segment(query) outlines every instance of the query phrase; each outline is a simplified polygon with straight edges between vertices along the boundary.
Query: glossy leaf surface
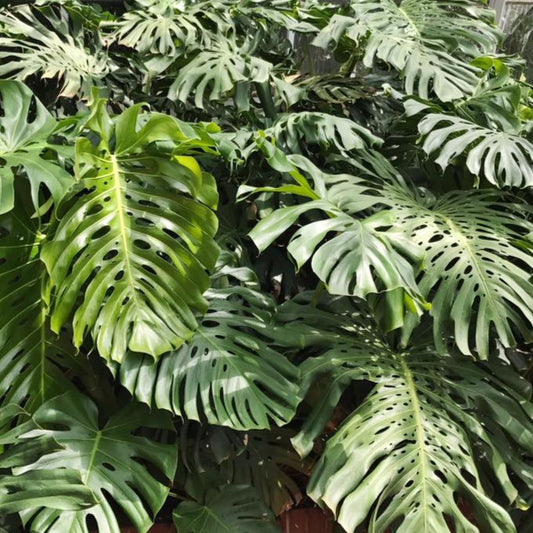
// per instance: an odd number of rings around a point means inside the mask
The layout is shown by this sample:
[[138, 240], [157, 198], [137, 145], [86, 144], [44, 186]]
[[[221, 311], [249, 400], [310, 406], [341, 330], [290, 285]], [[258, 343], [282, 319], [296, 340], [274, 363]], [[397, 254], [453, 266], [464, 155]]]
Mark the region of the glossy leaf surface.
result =
[[77, 141], [76, 160], [80, 185], [62, 205], [59, 224], [52, 240], [46, 245], [42, 255], [56, 289], [56, 296], [52, 317], [52, 328], [57, 332], [73, 312], [74, 344], [79, 347], [90, 331], [102, 358], [121, 361], [127, 349], [156, 357], [181, 345], [196, 327], [195, 312], [206, 311], [206, 302], [202, 295], [209, 285], [208, 270], [214, 266], [219, 251], [213, 239], [218, 221], [210, 208], [216, 205], [217, 193], [210, 175], [203, 174], [194, 158], [187, 155], [172, 156], [152, 150], [155, 140], [183, 143], [185, 152], [194, 148], [194, 139], [188, 139], [173, 118], [157, 114], [139, 116], [140, 106], [131, 107], [112, 123], [100, 102], [87, 128], [100, 138], [98, 145], [83, 137]]

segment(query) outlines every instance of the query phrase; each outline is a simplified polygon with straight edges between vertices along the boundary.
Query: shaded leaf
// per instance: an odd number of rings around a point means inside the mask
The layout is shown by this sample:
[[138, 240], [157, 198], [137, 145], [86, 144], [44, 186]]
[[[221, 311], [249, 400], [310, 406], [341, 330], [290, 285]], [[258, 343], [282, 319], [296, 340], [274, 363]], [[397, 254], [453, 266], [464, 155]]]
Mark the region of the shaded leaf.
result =
[[122, 383], [140, 400], [194, 420], [205, 420], [211, 424], [223, 425], [236, 429], [268, 428], [271, 420], [279, 425], [287, 424], [292, 418], [300, 400], [298, 384], [300, 374], [275, 343], [287, 342], [279, 335], [288, 335], [276, 326], [274, 319], [275, 307], [270, 299], [259, 293], [243, 288], [233, 287], [227, 289], [211, 290], [208, 294], [210, 305], [202, 323], [189, 341], [177, 351], [164, 355], [156, 365], [149, 359], [128, 353], [118, 371]]
[[245, 485], [225, 485], [207, 492], [204, 504], [191, 501], [186, 501], [178, 505], [173, 514], [174, 522], [180, 533], [210, 533], [217, 531], [232, 533], [275, 533], [280, 531], [275, 524], [273, 515], [259, 498], [253, 488]]
[[53, 471], [29, 471], [16, 476], [4, 475], [0, 477], [0, 513], [9, 514], [24, 511], [30, 508], [43, 507], [65, 511], [74, 511], [90, 507], [97, 503], [91, 490], [82, 482], [80, 474], [77, 470], [69, 469], [60, 469]]
[[46, 270], [38, 255], [41, 248], [43, 237], [39, 230], [21, 210], [17, 209], [0, 217], [0, 299], [4, 309], [0, 322], [0, 349], [1, 353], [0, 378], [0, 404], [16, 403], [24, 406], [26, 410], [33, 411], [48, 399], [74, 388], [71, 378], [75, 376], [89, 376], [90, 372], [84, 365], [83, 356], [76, 357], [72, 346], [50, 330], [48, 317], [49, 307], [46, 301]]
[[[26, 448], [31, 449], [34, 439], [53, 438], [63, 449], [42, 455], [35, 462], [18, 469], [16, 473], [24, 474], [31, 472], [36, 479], [41, 471], [45, 480], [52, 472], [60, 472], [63, 468], [76, 469], [81, 475], [82, 480], [98, 497], [98, 504], [85, 510], [75, 511], [34, 507], [20, 512], [24, 523], [31, 522], [31, 531], [42, 533], [88, 533], [87, 517], [93, 517], [102, 532], [116, 533], [120, 530], [114, 506], [119, 506], [139, 531], [145, 533], [152, 524], [153, 517], [160, 509], [168, 494], [168, 487], [159, 478], [171, 479], [175, 473], [177, 457], [175, 446], [162, 443], [137, 434], [141, 426], [159, 429], [170, 429], [170, 423], [162, 413], [150, 412], [144, 407], [132, 403], [115, 415], [101, 428], [98, 423], [98, 410], [93, 402], [79, 394], [69, 394], [52, 399], [35, 412], [34, 421], [42, 429], [25, 435]], [[160, 472], [156, 477], [154, 471]], [[144, 465], [150, 465], [150, 470]]]

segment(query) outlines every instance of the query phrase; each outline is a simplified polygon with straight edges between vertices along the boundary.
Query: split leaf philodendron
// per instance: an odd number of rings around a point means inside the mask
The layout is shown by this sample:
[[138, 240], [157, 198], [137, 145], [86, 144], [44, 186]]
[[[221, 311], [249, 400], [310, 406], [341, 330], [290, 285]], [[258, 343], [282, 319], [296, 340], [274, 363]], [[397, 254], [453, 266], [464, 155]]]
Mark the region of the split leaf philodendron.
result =
[[505, 52], [493, 13], [483, 0], [357, 0], [329, 3], [318, 0], [131, 0], [125, 1], [41, 0], [29, 4], [13, 0], [0, 8], [0, 533], [118, 533], [127, 527], [145, 533], [157, 522], [174, 523], [179, 533], [274, 533], [284, 511], [318, 505], [346, 533], [531, 533], [533, 496], [532, 273], [533, 90], [524, 77], [524, 61]]

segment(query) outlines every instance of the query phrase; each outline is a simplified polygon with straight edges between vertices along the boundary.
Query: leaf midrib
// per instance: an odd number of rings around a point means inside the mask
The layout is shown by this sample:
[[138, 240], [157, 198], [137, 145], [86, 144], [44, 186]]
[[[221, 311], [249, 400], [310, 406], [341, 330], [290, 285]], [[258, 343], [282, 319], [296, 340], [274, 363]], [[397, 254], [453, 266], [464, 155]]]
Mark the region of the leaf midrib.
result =
[[131, 252], [129, 243], [128, 236], [130, 230], [129, 225], [126, 221], [124, 215], [124, 208], [122, 200], [122, 190], [121, 169], [118, 161], [116, 155], [112, 154], [110, 156], [112, 168], [113, 183], [113, 187], [118, 215], [118, 220], [120, 236], [127, 279], [130, 286], [133, 302], [136, 307], [138, 304], [134, 277], [130, 257]]
[[487, 281], [486, 271], [484, 269], [480, 264], [476, 253], [469, 244], [468, 240], [461, 231], [451, 219], [447, 217], [444, 217], [445, 222], [456, 236], [463, 248], [467, 252], [474, 270], [476, 271], [478, 279], [483, 288], [483, 290], [487, 297], [489, 308], [493, 309], [497, 309], [491, 285]]
[[422, 508], [424, 525], [424, 532], [428, 531], [427, 526], [428, 522], [427, 513], [428, 502], [427, 491], [427, 453], [424, 442], [425, 440], [425, 434], [421, 410], [416, 388], [411, 371], [407, 365], [404, 356], [400, 356], [400, 363], [404, 376], [408, 391], [411, 401], [413, 414], [416, 427], [416, 434], [417, 446], [420, 451], [419, 456], [421, 481], [422, 487], [422, 500], [421, 504]]

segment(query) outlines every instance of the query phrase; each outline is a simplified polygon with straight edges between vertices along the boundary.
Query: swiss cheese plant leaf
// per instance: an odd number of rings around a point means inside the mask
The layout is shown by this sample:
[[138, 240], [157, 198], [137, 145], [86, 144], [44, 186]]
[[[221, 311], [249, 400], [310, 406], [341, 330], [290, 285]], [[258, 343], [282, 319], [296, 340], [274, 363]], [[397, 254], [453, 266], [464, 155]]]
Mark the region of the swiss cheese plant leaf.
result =
[[204, 108], [204, 102], [226, 100], [230, 94], [234, 94], [235, 103], [239, 109], [245, 109], [249, 104], [248, 94], [250, 82], [266, 83], [269, 78], [272, 65], [267, 61], [253, 55], [251, 51], [252, 44], [248, 43], [239, 49], [236, 44], [226, 40], [227, 41], [217, 41], [212, 48], [201, 51], [183, 67], [179, 71], [178, 76], [171, 86], [169, 92], [169, 99], [177, 99], [184, 102], [192, 98], [197, 108]]
[[308, 474], [311, 461], [302, 460], [289, 441], [294, 435], [294, 430], [286, 428], [274, 428], [270, 431], [255, 431], [239, 432], [219, 426], [199, 426], [188, 424], [182, 429], [181, 439], [189, 444], [188, 450], [184, 445], [181, 450], [188, 452], [183, 455], [183, 461], [188, 470], [188, 475], [185, 490], [192, 497], [200, 499], [206, 491], [219, 484], [228, 484], [253, 486], [260, 494], [261, 498], [276, 515], [297, 505], [303, 498], [302, 490], [294, 476]]
[[[369, 532], [378, 533], [393, 527], [398, 533], [448, 531], [478, 533], [478, 528], [464, 517], [458, 498], [468, 502], [482, 530], [495, 533], [516, 531], [511, 519], [505, 510], [487, 496], [482, 479], [492, 478], [510, 503], [523, 507], [523, 502], [510, 476], [512, 470], [525, 479], [529, 479], [533, 470], [520, 459], [510, 458], [506, 453], [516, 445], [526, 455], [531, 454], [533, 405], [528, 401], [529, 392], [515, 373], [511, 383], [507, 380], [512, 373], [503, 363], [482, 366], [469, 359], [437, 355], [423, 333], [417, 336], [417, 344], [403, 351], [392, 350], [367, 319], [348, 313], [343, 321], [336, 313], [336, 326], [328, 328], [328, 314], [315, 309], [315, 317], [304, 310], [305, 322], [294, 325], [302, 332], [314, 325], [317, 330], [308, 338], [309, 345], [322, 346], [322, 354], [303, 363], [302, 370], [311, 380], [319, 375], [329, 374], [332, 380], [367, 380], [375, 384], [371, 392], [328, 441], [321, 458], [313, 470], [308, 490], [312, 498], [334, 511], [340, 524], [350, 533], [367, 520]], [[483, 450], [475, 461], [473, 449]]]
[[451, 2], [428, 0], [405, 0], [398, 2], [391, 0], [358, 0], [350, 3], [352, 16], [335, 15], [315, 40], [315, 44], [325, 47], [331, 41], [339, 42], [344, 35], [353, 41], [363, 53], [363, 63], [370, 68], [378, 59], [386, 62], [402, 74], [406, 92], [426, 98], [433, 91], [441, 101], [449, 101], [471, 93], [476, 84], [476, 69], [470, 66], [463, 60], [494, 51], [500, 36], [492, 25], [491, 16], [481, 9], [477, 2], [466, 0]]
[[533, 298], [531, 292], [531, 224], [524, 215], [522, 205], [503, 202], [497, 195], [485, 191], [453, 192], [445, 195], [432, 206], [425, 206], [407, 192], [391, 193], [391, 199], [396, 198], [397, 227], [426, 252], [425, 266], [418, 283], [421, 292], [432, 304], [435, 343], [439, 350], [445, 350], [446, 345], [453, 343], [465, 354], [475, 353], [482, 358], [488, 358], [490, 340], [495, 335], [506, 348], [515, 345], [517, 337], [530, 341], [533, 322]]
[[73, 346], [55, 334], [49, 328], [49, 307], [45, 299], [46, 269], [38, 257], [44, 237], [21, 210], [17, 209], [0, 217], [0, 301], [4, 307], [0, 320], [0, 351], [1, 355], [0, 376], [0, 405], [11, 403], [22, 405], [31, 412], [48, 399], [74, 388], [71, 377], [90, 374], [82, 358], [75, 357]]
[[59, 472], [63, 469], [73, 469], [80, 473], [82, 481], [97, 495], [98, 503], [87, 509], [73, 510], [42, 508], [38, 505], [24, 509], [20, 514], [25, 524], [31, 522], [30, 531], [42, 533], [89, 533], [88, 519], [95, 520], [100, 533], [119, 533], [120, 529], [116, 509], [120, 508], [139, 532], [145, 533], [152, 524], [153, 518], [165, 501], [169, 490], [165, 481], [173, 478], [176, 469], [177, 455], [175, 446], [139, 434], [144, 426], [148, 435], [155, 430], [171, 429], [170, 421], [160, 413], [150, 412], [145, 407], [132, 403], [111, 417], [103, 427], [99, 425], [97, 408], [93, 402], [79, 393], [58, 396], [46, 403], [37, 410], [32, 418], [39, 428], [21, 437], [20, 451], [29, 450], [42, 439], [53, 438], [62, 448], [43, 454], [33, 462], [14, 470], [16, 474], [26, 475], [30, 471], [38, 483], [39, 472], [43, 474], [43, 479], [49, 478], [51, 472]]
[[293, 417], [300, 399], [298, 383], [299, 374], [296, 368], [284, 355], [282, 348], [276, 347], [276, 341], [282, 345], [284, 332], [275, 326], [274, 317], [275, 307], [271, 299], [257, 292], [242, 288], [233, 287], [208, 291], [209, 309], [192, 338], [176, 351], [163, 355], [155, 366], [152, 359], [129, 353], [125, 358], [119, 370], [120, 380], [137, 399], [191, 419], [243, 430], [269, 427], [271, 420], [279, 425], [287, 424]]
[[31, 188], [31, 196], [35, 209], [39, 210], [40, 203], [39, 190], [42, 184], [48, 191], [57, 204], [74, 180], [54, 159], [46, 156], [47, 150], [53, 154], [54, 146], [46, 141], [56, 127], [56, 121], [43, 105], [24, 84], [14, 81], [0, 80], [0, 214], [8, 212], [14, 206], [14, 181], [24, 175], [28, 178]]
[[[173, 156], [157, 149], [156, 141], [174, 142], [183, 153], [195, 149], [194, 129], [189, 139], [181, 130], [175, 119], [159, 114], [139, 114], [140, 106], [130, 108], [112, 121], [100, 102], [87, 126], [91, 137], [78, 139], [76, 150], [79, 187], [61, 204], [58, 227], [41, 254], [56, 289], [51, 326], [57, 332], [73, 313], [74, 344], [80, 347], [87, 333], [91, 333], [99, 353], [103, 358], [121, 361], [127, 349], [156, 357], [179, 346], [190, 337], [197, 324], [195, 314], [206, 310], [207, 303], [202, 295], [209, 285], [208, 271], [216, 262], [218, 248], [213, 239], [218, 221], [211, 209], [216, 204], [217, 194], [212, 178], [201, 171], [195, 159], [188, 155]], [[198, 137], [196, 146], [203, 147]]]
[[242, 485], [225, 485], [208, 491], [203, 502], [185, 501], [178, 505], [173, 514], [174, 523], [180, 533], [211, 533], [218, 531], [229, 533], [279, 533], [279, 528], [275, 525], [274, 516], [261, 500], [253, 487]]
[[[60, 82], [61, 95], [72, 97], [78, 94], [89, 96], [92, 85], [101, 85], [103, 79], [111, 70], [110, 63], [100, 41], [96, 29], [86, 31], [80, 21], [72, 18], [70, 11], [56, 3], [52, 5], [36, 7], [23, 5], [0, 11], [0, 27], [2, 31], [0, 38], [0, 76], [7, 77], [23, 81], [34, 74], [46, 79], [55, 78]], [[90, 49], [86, 46], [90, 42]]]
[[[275, 210], [259, 222], [249, 234], [260, 251], [264, 250], [283, 233], [297, 223], [302, 216], [317, 211], [323, 214], [318, 220], [304, 221], [293, 234], [287, 249], [299, 268], [310, 260], [313, 271], [325, 284], [330, 293], [355, 296], [365, 298], [369, 295], [384, 292], [392, 294], [398, 290], [404, 292], [404, 298], [397, 299], [391, 310], [397, 317], [395, 324], [403, 322], [404, 300], [411, 309], [420, 309], [424, 301], [420, 299], [411, 260], [416, 259], [417, 250], [403, 239], [399, 233], [390, 230], [394, 219], [390, 211], [384, 210], [365, 218], [359, 218], [364, 210], [387, 202], [387, 198], [381, 195], [365, 180], [349, 174], [332, 175], [323, 173], [304, 158], [297, 156], [289, 156], [285, 163], [289, 172], [298, 185], [288, 185], [277, 188], [256, 188], [257, 191], [265, 190], [296, 194], [309, 199], [303, 203]], [[295, 166], [299, 166], [312, 176], [313, 186]], [[248, 194], [253, 188], [241, 187], [241, 194]]]
[[442, 114], [429, 114], [420, 121], [419, 130], [423, 137], [423, 148], [426, 153], [436, 157], [436, 162], [444, 169], [457, 161], [466, 161], [466, 165], [472, 174], [485, 177], [489, 182], [499, 187], [531, 187], [533, 183], [533, 144], [528, 140], [515, 134], [491, 129], [474, 123], [464, 118]]
[[303, 498], [302, 492], [294, 478], [295, 475], [308, 473], [310, 463], [301, 459], [291, 445], [290, 438], [295, 435], [291, 429], [281, 428], [268, 432], [252, 431], [244, 435], [245, 446], [243, 450], [220, 464], [219, 471], [225, 480], [234, 484], [242, 484], [254, 486], [260, 494], [262, 499], [276, 515], [297, 505]]
[[[104, 23], [103, 27], [111, 29], [109, 39], [144, 53], [158, 54], [167, 57], [174, 58], [190, 49], [194, 49], [200, 46], [209, 46], [216, 35], [202, 24], [201, 16], [207, 13], [205, 2], [183, 4], [166, 0], [156, 0], [142, 3], [137, 9], [127, 11], [116, 20], [108, 23]], [[229, 25], [229, 21], [220, 17], [216, 28], [220, 31]]]
[[342, 154], [359, 149], [363, 149], [373, 145], [379, 145], [382, 141], [368, 130], [350, 119], [319, 112], [300, 112], [285, 115], [276, 120], [272, 127], [265, 130], [265, 135], [272, 136], [278, 145], [292, 153], [302, 153], [303, 149], [310, 144], [323, 146], [327, 148], [332, 148]]

